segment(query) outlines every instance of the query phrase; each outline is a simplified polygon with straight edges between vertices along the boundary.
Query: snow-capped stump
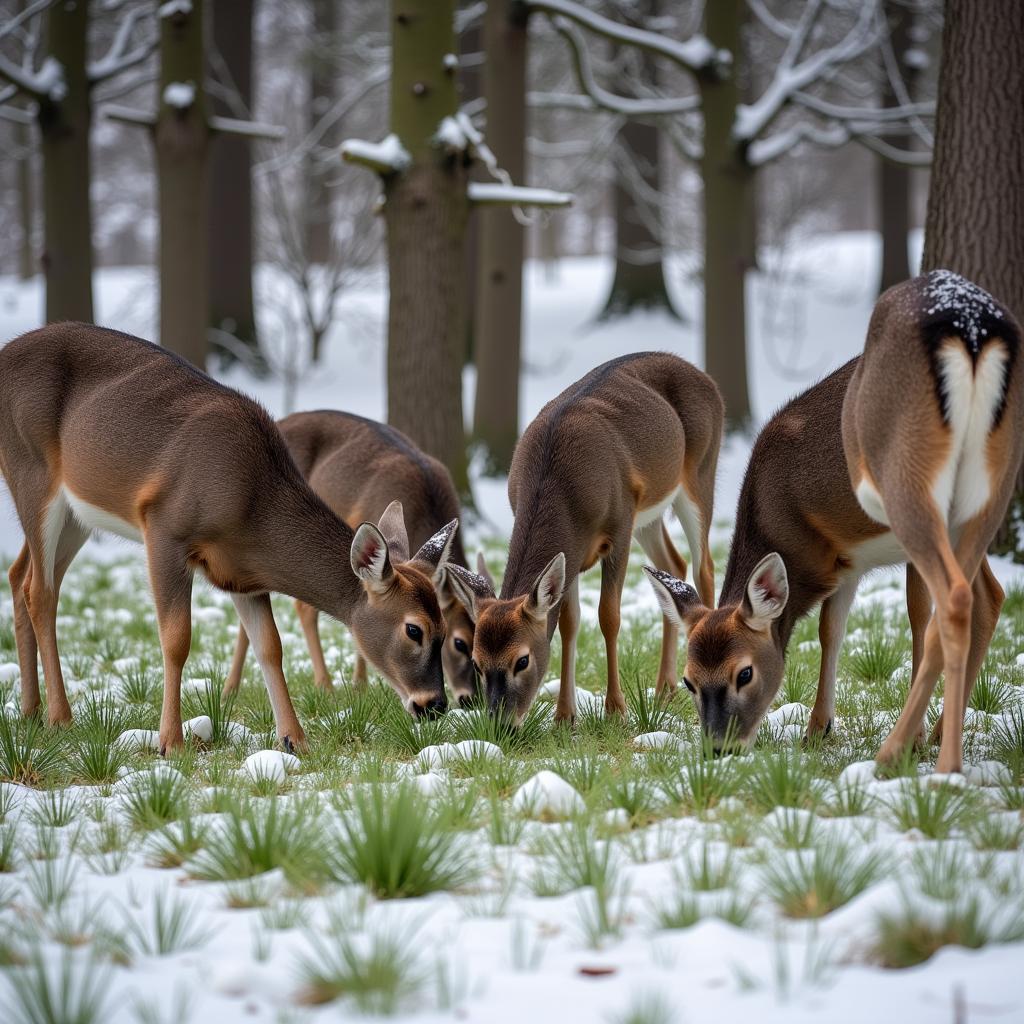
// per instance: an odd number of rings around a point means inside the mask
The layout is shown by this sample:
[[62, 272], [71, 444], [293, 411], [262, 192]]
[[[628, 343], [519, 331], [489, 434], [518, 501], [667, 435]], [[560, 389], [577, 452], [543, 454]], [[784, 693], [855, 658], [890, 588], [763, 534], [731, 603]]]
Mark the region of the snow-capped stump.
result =
[[512, 799], [512, 806], [514, 810], [533, 817], [554, 819], [568, 817], [581, 812], [585, 809], [583, 798], [575, 788], [560, 776], [549, 770], [542, 770], [528, 780], [517, 790]]
[[213, 724], [211, 718], [205, 715], [201, 715], [187, 721], [183, 725], [183, 732], [186, 737], [191, 736], [203, 742], [211, 742], [213, 735]]
[[283, 784], [287, 776], [288, 772], [298, 770], [300, 766], [300, 760], [293, 755], [281, 751], [271, 750], [260, 750], [248, 756], [243, 763], [242, 770], [253, 782], [270, 781]]
[[632, 742], [637, 749], [646, 751], [670, 749], [681, 750], [686, 746], [680, 737], [675, 736], [667, 731], [659, 730], [637, 735]]
[[5, 662], [0, 664], [0, 683], [12, 682], [20, 677], [20, 668], [17, 663]]
[[500, 747], [492, 742], [479, 739], [465, 739], [453, 745], [449, 744], [453, 751], [452, 755], [465, 759], [483, 759], [504, 760], [504, 755]]
[[127, 730], [121, 733], [114, 742], [130, 751], [159, 751], [159, 734], [157, 730], [141, 729], [136, 728]]

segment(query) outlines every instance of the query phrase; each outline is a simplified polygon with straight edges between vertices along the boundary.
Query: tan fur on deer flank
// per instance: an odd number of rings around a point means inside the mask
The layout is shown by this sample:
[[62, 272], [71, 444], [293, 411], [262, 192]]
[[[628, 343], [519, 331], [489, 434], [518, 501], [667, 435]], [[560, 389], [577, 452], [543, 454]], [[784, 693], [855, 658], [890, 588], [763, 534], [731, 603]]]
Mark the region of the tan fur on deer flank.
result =
[[913, 683], [905, 709], [878, 757], [893, 760], [922, 735], [925, 711], [939, 673], [946, 668], [946, 695], [938, 769], [951, 772], [961, 769], [963, 712], [996, 624], [1003, 596], [984, 555], [1005, 513], [1024, 450], [1024, 371], [1020, 363], [1020, 325], [989, 295], [958, 276], [940, 270], [890, 289], [877, 301], [864, 353], [797, 397], [768, 422], [757, 439], [743, 483], [725, 581], [716, 611], [668, 574], [647, 570], [662, 606], [688, 633], [686, 681], [694, 695], [705, 731], [720, 745], [732, 729], [740, 741], [749, 742], [782, 683], [786, 647], [796, 622], [820, 603], [821, 668], [808, 734], [825, 734], [832, 726], [838, 651], [859, 579], [873, 568], [907, 562], [907, 600], [913, 638]]
[[[419, 548], [459, 514], [459, 500], [449, 472], [441, 462], [421, 451], [408, 437], [392, 427], [353, 414], [332, 410], [297, 412], [277, 422], [278, 428], [297, 467], [317, 495], [346, 522], [380, 521], [393, 500], [400, 501], [404, 516], [393, 523], [397, 536], [387, 538], [406, 554]], [[442, 657], [445, 677], [457, 700], [464, 703], [476, 696], [476, 681], [472, 663], [473, 623], [462, 603], [453, 595], [443, 565], [436, 586], [446, 628]], [[316, 685], [328, 689], [332, 687], [319, 636], [318, 610], [297, 600], [296, 607], [312, 661]], [[224, 690], [231, 693], [240, 685], [248, 643], [244, 630], [240, 628], [234, 658]], [[357, 650], [353, 679], [356, 685], [366, 684], [366, 661]], [[452, 540], [450, 559], [457, 564], [466, 566], [461, 540], [457, 533]]]
[[[561, 684], [555, 719], [571, 720], [575, 713], [575, 646], [580, 617], [577, 575], [600, 561], [602, 574], [599, 620], [606, 647], [608, 674], [606, 709], [610, 714], [626, 711], [616, 666], [620, 599], [633, 535], [650, 559], [664, 569], [685, 576], [686, 563], [673, 546], [662, 518], [670, 505], [683, 524], [702, 594], [713, 600], [714, 571], [708, 544], [716, 467], [723, 422], [723, 405], [716, 386], [705, 374], [678, 357], [657, 353], [637, 353], [600, 365], [546, 405], [527, 428], [515, 451], [509, 479], [509, 498], [516, 516], [500, 600], [484, 580], [457, 569], [451, 570], [476, 621], [474, 654], [491, 710], [505, 709], [519, 722], [532, 703], [547, 670], [551, 638], [557, 623], [562, 639]], [[674, 622], [665, 618], [658, 692], [671, 691], [676, 687], [677, 631]]]
[[[94, 527], [144, 541], [164, 660], [164, 693], [159, 742], [162, 751], [181, 745], [180, 682], [190, 645], [192, 573], [198, 569], [229, 592], [260, 660], [282, 742], [288, 747], [304, 743], [281, 668], [281, 644], [271, 611], [269, 592], [283, 592], [349, 624], [360, 648], [410, 702], [444, 704], [440, 651], [445, 628], [426, 564], [393, 558], [383, 532], [369, 523], [353, 532], [303, 480], [271, 418], [257, 403], [213, 381], [173, 354], [140, 339], [89, 325], [62, 322], [23, 335], [0, 350], [0, 464], [26, 535], [26, 543], [10, 570], [23, 714], [34, 714], [40, 703], [36, 658], [42, 656], [50, 723], [71, 720], [57, 649], [56, 612], [60, 583], [70, 563]], [[429, 547], [442, 563], [456, 523], [451, 523], [442, 542]], [[423, 632], [418, 642], [406, 633], [410, 622]]]

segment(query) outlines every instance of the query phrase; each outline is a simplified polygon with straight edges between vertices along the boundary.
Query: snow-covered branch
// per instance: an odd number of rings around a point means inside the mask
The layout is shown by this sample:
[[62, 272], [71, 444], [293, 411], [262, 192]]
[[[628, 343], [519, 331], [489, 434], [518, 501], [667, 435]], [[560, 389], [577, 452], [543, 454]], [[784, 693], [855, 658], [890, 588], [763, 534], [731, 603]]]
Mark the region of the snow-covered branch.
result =
[[154, 113], [116, 105], [105, 105], [101, 110], [101, 116], [107, 119], [131, 125], [153, 127], [157, 124], [157, 117]]
[[211, 130], [226, 134], [268, 140], [279, 140], [285, 138], [287, 132], [285, 128], [267, 123], [217, 116], [211, 116], [208, 120], [208, 124]]
[[763, 0], [747, 0], [748, 7], [757, 20], [779, 38], [788, 39], [792, 37], [793, 27], [774, 15], [769, 9]]
[[0, 40], [16, 31], [37, 14], [41, 13], [58, 1], [56, 0], [36, 0], [29, 4], [20, 12], [7, 18], [3, 25], [0, 25]]
[[541, 12], [553, 18], [560, 16], [568, 19], [616, 43], [636, 46], [658, 56], [662, 56], [692, 72], [702, 72], [722, 64], [730, 63], [733, 55], [717, 50], [704, 35], [696, 35], [685, 41], [677, 41], [660, 34], [619, 23], [595, 13], [573, 0], [527, 0], [527, 7], [533, 12]]
[[832, 120], [849, 121], [857, 121], [872, 120], [878, 122], [904, 121], [914, 117], [927, 116], [934, 116], [936, 105], [934, 101], [925, 101], [892, 107], [873, 108], [869, 107], [845, 107], [804, 92], [795, 92], [792, 96], [793, 102]]
[[525, 187], [498, 183], [470, 182], [467, 189], [470, 202], [474, 205], [491, 205], [543, 207], [563, 207], [573, 204], [573, 194], [543, 188]]
[[402, 144], [398, 136], [393, 133], [386, 136], [380, 143], [373, 143], [365, 140], [353, 139], [344, 140], [341, 146], [341, 155], [346, 161], [363, 165], [382, 175], [389, 175], [401, 172], [411, 163], [411, 156]]
[[0, 78], [5, 79], [21, 93], [37, 100], [47, 100], [60, 101], [67, 94], [63, 68], [57, 60], [47, 56], [37, 71], [28, 62], [18, 65], [0, 53]]
[[908, 150], [895, 147], [873, 134], [866, 133], [856, 137], [856, 141], [891, 162], [912, 167], [923, 167], [930, 166], [932, 159], [932, 154], [930, 150]]
[[832, 72], [835, 68], [861, 55], [885, 34], [879, 15], [877, 0], [864, 0], [855, 23], [839, 42], [815, 52], [801, 62], [800, 55], [813, 31], [823, 6], [823, 0], [808, 0], [769, 85], [755, 102], [738, 107], [733, 130], [734, 137], [741, 142], [753, 142], [769, 125], [784, 107], [793, 100], [795, 95]]
[[851, 140], [853, 133], [849, 124], [838, 123], [822, 126], [802, 120], [767, 138], [754, 140], [747, 150], [747, 160], [750, 165], [757, 167], [767, 164], [789, 153], [799, 144], [806, 141], [823, 148], [838, 148]]
[[155, 32], [149, 32], [134, 46], [130, 46], [136, 25], [144, 18], [149, 18], [151, 13], [146, 7], [132, 7], [121, 19], [109, 48], [99, 60], [89, 63], [87, 71], [89, 84], [100, 83], [133, 67], [147, 59], [157, 46], [158, 38]]
[[580, 29], [567, 18], [555, 17], [552, 21], [553, 26], [567, 41], [571, 50], [578, 82], [585, 93], [598, 107], [612, 112], [634, 117], [668, 115], [690, 112], [698, 108], [701, 99], [696, 94], [677, 98], [666, 97], [636, 98], [623, 97], [604, 89], [595, 79], [585, 39]]

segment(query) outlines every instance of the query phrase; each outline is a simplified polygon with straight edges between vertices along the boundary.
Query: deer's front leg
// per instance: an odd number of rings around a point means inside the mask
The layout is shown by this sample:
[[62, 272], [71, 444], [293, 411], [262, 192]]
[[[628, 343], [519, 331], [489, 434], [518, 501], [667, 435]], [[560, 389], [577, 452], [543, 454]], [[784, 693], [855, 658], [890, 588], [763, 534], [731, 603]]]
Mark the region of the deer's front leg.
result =
[[556, 707], [555, 722], [574, 722], [576, 712], [576, 697], [575, 678], [576, 646], [580, 619], [579, 584], [577, 575], [565, 591], [559, 611], [558, 627], [561, 640], [561, 666], [559, 694]]
[[821, 650], [821, 659], [816, 697], [807, 728], [807, 739], [826, 735], [831, 731], [835, 710], [835, 694], [838, 659], [846, 629], [847, 619], [856, 593], [859, 577], [842, 580], [839, 588], [824, 601], [820, 612], [819, 635]]
[[623, 538], [619, 538], [602, 562], [601, 592], [599, 602], [599, 624], [605, 641], [607, 662], [607, 689], [605, 706], [607, 715], [625, 715], [627, 709], [619, 680], [617, 653], [617, 641], [621, 617], [620, 606], [628, 559], [629, 544], [631, 535], [628, 531]]

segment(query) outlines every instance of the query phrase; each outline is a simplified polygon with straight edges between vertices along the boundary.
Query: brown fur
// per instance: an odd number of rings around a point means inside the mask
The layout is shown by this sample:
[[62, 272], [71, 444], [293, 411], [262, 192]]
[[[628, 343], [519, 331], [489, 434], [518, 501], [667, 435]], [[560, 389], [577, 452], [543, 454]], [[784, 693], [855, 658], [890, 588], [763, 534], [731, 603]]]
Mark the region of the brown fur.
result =
[[[599, 560], [603, 563], [599, 621], [606, 645], [608, 672], [607, 711], [620, 714], [626, 710], [616, 667], [620, 599], [636, 515], [659, 504], [680, 486], [699, 511], [702, 520], [692, 556], [699, 560], [698, 583], [710, 601], [714, 576], [707, 538], [711, 521], [715, 472], [722, 430], [723, 408], [719, 392], [710, 378], [686, 362], [670, 354], [638, 353], [599, 366], [546, 405], [525, 431], [515, 451], [509, 479], [509, 498], [516, 517], [500, 599], [469, 592], [477, 622], [473, 656], [484, 679], [489, 706], [505, 705], [520, 720], [532, 702], [547, 669], [552, 632], [559, 624], [563, 650], [561, 685], [556, 718], [571, 719], [575, 712], [574, 659], [579, 616], [577, 575]], [[648, 556], [668, 570], [685, 572], [686, 564], [672, 546], [662, 522], [655, 520], [636, 535]], [[676, 684], [676, 627], [666, 618], [658, 689], [672, 691]], [[515, 670], [525, 651], [527, 668]]]
[[[21, 677], [23, 712], [32, 714], [39, 704], [36, 650], [42, 657], [50, 722], [71, 720], [56, 645], [56, 605], [62, 576], [89, 533], [69, 511], [59, 523], [53, 567], [46, 565], [45, 531], [49, 507], [61, 487], [98, 509], [135, 527], [144, 538], [164, 657], [165, 682], [159, 746], [164, 750], [181, 744], [180, 680], [189, 647], [192, 573], [198, 568], [232, 591], [235, 604], [260, 657], [280, 736], [287, 745], [304, 742], [280, 666], [280, 643], [270, 609], [269, 592], [283, 592], [326, 611], [350, 625], [359, 644], [403, 692], [430, 693], [430, 700], [443, 700], [443, 677], [431, 649], [443, 636], [438, 605], [425, 573], [414, 565], [391, 565], [385, 541], [375, 527], [363, 526], [356, 534], [305, 484], [270, 416], [257, 403], [215, 382], [169, 352], [131, 336], [85, 324], [62, 323], [28, 333], [0, 349], [0, 464], [26, 535], [26, 545], [10, 570]], [[429, 631], [417, 645], [405, 636], [406, 617], [417, 616]], [[379, 578], [361, 562], [370, 551], [384, 554]], [[357, 560], [364, 575], [362, 582], [353, 572]]]
[[[377, 522], [394, 499], [402, 502], [410, 547], [414, 551], [459, 514], [459, 499], [447, 467], [415, 446], [409, 438], [392, 427], [352, 414], [331, 410], [294, 413], [276, 424], [297, 466], [316, 494], [340, 517], [348, 522]], [[438, 594], [446, 626], [442, 658], [447, 681], [459, 702], [471, 700], [477, 692], [472, 660], [473, 623], [462, 604], [453, 596], [444, 573], [440, 577]], [[316, 684], [329, 690], [332, 686], [319, 637], [317, 610], [299, 603], [297, 609], [310, 654]], [[232, 693], [240, 684], [248, 643], [241, 629], [225, 689]], [[366, 683], [366, 664], [361, 652], [357, 651], [353, 682]], [[450, 556], [456, 564], [466, 565], [460, 537], [454, 537]]]

